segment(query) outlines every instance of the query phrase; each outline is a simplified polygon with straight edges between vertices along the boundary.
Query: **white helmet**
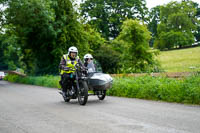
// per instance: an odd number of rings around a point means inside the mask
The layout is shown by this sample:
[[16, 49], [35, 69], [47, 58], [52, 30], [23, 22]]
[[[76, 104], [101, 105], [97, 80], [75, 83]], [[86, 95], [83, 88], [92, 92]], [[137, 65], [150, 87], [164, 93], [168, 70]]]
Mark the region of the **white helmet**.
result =
[[84, 59], [89, 59], [87, 58], [93, 59], [93, 56], [90, 54], [86, 54], [84, 57]]
[[72, 52], [77, 53], [78, 56], [78, 50], [76, 47], [73, 46], [68, 49], [68, 53], [69, 55], [71, 51]]

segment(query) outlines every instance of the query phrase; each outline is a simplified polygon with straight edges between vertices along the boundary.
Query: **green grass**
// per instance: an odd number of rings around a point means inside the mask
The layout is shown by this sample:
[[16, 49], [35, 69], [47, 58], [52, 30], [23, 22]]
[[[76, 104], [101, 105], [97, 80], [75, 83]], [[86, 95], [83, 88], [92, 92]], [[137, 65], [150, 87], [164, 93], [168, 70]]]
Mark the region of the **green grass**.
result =
[[[113, 86], [108, 92], [107, 94], [113, 96], [115, 96], [133, 98], [147, 99], [154, 100], [158, 100], [170, 102], [184, 103], [195, 104], [199, 104], [200, 106], [200, 74], [195, 75], [197, 76], [193, 76], [181, 79], [174, 79], [163, 77], [153, 77], [149, 76], [135, 77], [116, 77], [112, 79], [114, 79]], [[60, 77], [58, 76], [53, 76], [31, 77], [22, 77], [15, 75], [7, 75], [4, 80], [7, 80], [11, 82], [23, 83], [28, 84], [37, 85], [56, 88], [60, 88], [59, 83]]]
[[113, 87], [109, 90], [108, 94], [114, 96], [124, 97], [133, 98], [147, 99], [154, 100], [158, 100], [170, 102], [184, 103], [195, 104], [200, 104], [200, 75], [196, 75], [198, 76], [193, 76], [186, 78], [179, 80], [181, 79], [172, 79], [164, 77], [153, 77], [149, 76], [137, 77], [122, 77], [114, 78], [114, 82]]
[[189, 72], [200, 71], [200, 47], [193, 47], [195, 48], [190, 48], [177, 50], [165, 51], [160, 52], [160, 55], [158, 57], [159, 60], [163, 69], [167, 72]]
[[32, 76], [22, 77], [18, 75], [8, 74], [10, 75], [8, 75], [3, 79], [9, 81], [9, 82], [13, 82], [27, 84], [42, 86], [56, 88], [61, 88], [59, 84], [60, 76], [42, 76], [34, 77]]

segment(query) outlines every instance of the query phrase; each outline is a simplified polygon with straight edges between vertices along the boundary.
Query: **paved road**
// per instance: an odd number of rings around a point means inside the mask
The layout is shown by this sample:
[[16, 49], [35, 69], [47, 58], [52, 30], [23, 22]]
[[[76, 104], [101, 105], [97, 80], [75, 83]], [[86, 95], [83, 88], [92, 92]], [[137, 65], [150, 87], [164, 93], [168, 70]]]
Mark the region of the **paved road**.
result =
[[99, 101], [96, 96], [90, 96], [86, 106], [80, 106], [77, 100], [73, 100], [69, 103], [64, 103], [61, 96], [55, 88], [49, 88], [36, 86], [16, 84], [0, 81], [0, 133], [200, 133], [200, 106], [185, 105], [170, 103], [159, 102], [134, 99], [112, 97], [108, 97], [103, 101]]

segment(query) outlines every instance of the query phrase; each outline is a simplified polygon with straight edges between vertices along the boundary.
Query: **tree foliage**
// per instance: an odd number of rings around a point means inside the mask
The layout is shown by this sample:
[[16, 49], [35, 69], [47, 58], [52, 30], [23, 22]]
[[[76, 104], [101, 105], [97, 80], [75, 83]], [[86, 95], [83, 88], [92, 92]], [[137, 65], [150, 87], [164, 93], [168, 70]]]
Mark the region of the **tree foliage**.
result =
[[157, 36], [157, 29], [158, 25], [160, 22], [160, 6], [155, 6], [157, 7], [152, 8], [149, 13], [149, 19], [148, 28], [149, 30], [152, 34], [152, 38], [150, 42], [150, 46], [153, 46], [154, 41]]
[[121, 31], [119, 36], [115, 39], [119, 42], [121, 42], [121, 46], [123, 49], [123, 60], [122, 64], [123, 72], [125, 69], [125, 72], [141, 72], [148, 71], [148, 70], [152, 71], [154, 66], [156, 63], [154, 56], [155, 53], [151, 52], [149, 46], [149, 42], [151, 38], [150, 32], [148, 31], [147, 26], [142, 23], [143, 22], [136, 20], [132, 20], [131, 19], [124, 21], [124, 22], [122, 26], [122, 31]]
[[17, 42], [17, 37], [14, 35], [10, 33], [5, 33], [7, 34], [0, 34], [0, 70], [15, 70], [24, 64], [21, 64], [20, 60], [22, 56], [20, 48]]
[[32, 73], [49, 72], [52, 70], [51, 65], [47, 66], [47, 64], [51, 64], [51, 60], [54, 60], [54, 56], [51, 53], [51, 52], [53, 48], [53, 41], [56, 36], [56, 34], [53, 25], [54, 19], [54, 15], [51, 10], [50, 8], [50, 4], [48, 1], [42, 0], [17, 0], [13, 1], [9, 1], [8, 3], [8, 7], [5, 11], [6, 23], [6, 25], [9, 25], [14, 31], [14, 33], [19, 39], [20, 46], [23, 54], [24, 55], [22, 60], [26, 65], [26, 69], [28, 73]]
[[161, 22], [158, 26], [157, 30], [158, 36], [156, 39], [155, 44], [154, 46], [158, 48], [166, 48], [170, 49], [176, 47], [183, 47], [188, 45], [192, 45], [192, 44], [194, 41], [194, 37], [193, 33], [196, 29], [195, 22], [197, 21], [195, 18], [196, 11], [194, 7], [192, 2], [188, 1], [184, 2], [180, 2], [182, 3], [176, 2], [170, 2], [169, 4], [160, 7], [160, 18]]
[[[103, 44], [104, 45], [106, 43], [105, 39], [101, 37], [100, 33], [93, 29], [89, 24], [86, 24], [82, 27], [84, 27], [85, 37], [85, 38], [87, 41], [89, 49], [88, 52], [92, 54], [95, 54], [97, 50], [99, 50]], [[87, 51], [83, 50], [84, 55]]]
[[126, 18], [135, 18], [143, 20], [145, 20], [145, 15], [147, 14], [146, 1], [144, 0], [128, 0], [130, 1], [122, 0], [118, 1], [106, 0], [86, 0], [81, 5], [81, 15], [86, 19], [87, 19], [92, 26], [97, 29], [98, 32], [102, 33], [103, 37], [107, 39], [112, 38], [116, 38], [119, 34], [122, 23]]
[[[66, 54], [70, 46], [75, 46], [79, 49], [80, 57], [89, 52], [94, 53], [95, 49], [99, 49], [100, 45], [104, 43], [104, 39], [94, 30], [88, 25], [81, 24], [78, 20], [76, 11], [74, 10], [73, 3], [69, 0], [9, 0], [5, 0], [0, 2], [7, 6], [5, 10], [1, 12], [4, 16], [3, 20], [1, 24], [2, 28], [7, 32], [12, 32], [11, 36], [14, 36], [13, 40], [18, 44], [22, 56], [20, 56], [20, 60], [23, 64], [23, 68], [25, 69], [28, 74], [34, 74], [38, 75], [45, 74], [54, 74], [58, 73], [58, 65], [63, 54]], [[3, 45], [7, 48], [9, 46]], [[5, 53], [3, 57], [6, 57]]]
[[119, 68], [120, 68], [119, 64], [121, 60], [120, 59], [120, 53], [119, 53], [114, 50], [113, 50], [111, 46], [103, 45], [96, 51], [95, 55], [94, 53], [94, 58], [98, 60], [101, 65], [101, 66], [103, 70], [103, 72], [108, 73], [117, 73]]
[[[194, 34], [194, 35], [196, 39], [196, 41], [198, 41], [199, 43], [200, 39], [200, 22], [196, 23], [197, 26], [197, 30]], [[193, 3], [195, 8], [197, 11], [195, 17], [197, 20], [200, 20], [200, 5], [199, 4], [194, 2], [195, 3]]]
[[[128, 20], [123, 23], [122, 29], [120, 29], [123, 21], [127, 18], [137, 18], [141, 20], [145, 20], [146, 10], [147, 12], [145, 1], [134, 0], [128, 1], [112, 1], [108, 0], [104, 1], [100, 0], [96, 1], [90, 0], [87, 1], [81, 6], [83, 17], [90, 17], [90, 22], [85, 24], [77, 17], [78, 13], [74, 9], [73, 4], [71, 0], [1, 0], [0, 3], [6, 5], [5, 10], [1, 10], [1, 25], [0, 48], [0, 69], [15, 69], [19, 67], [24, 69], [26, 73], [35, 75], [54, 74], [58, 74], [58, 66], [62, 55], [67, 53], [69, 46], [75, 46], [78, 48], [80, 57], [87, 53], [91, 53], [99, 63], [100, 62], [104, 72], [113, 73], [120, 73], [152, 71], [155, 64], [154, 55], [151, 51], [150, 53], [148, 44], [151, 37], [149, 32], [144, 24], [139, 21]], [[114, 40], [108, 40], [111, 36]], [[103, 39], [101, 35], [105, 37]]]

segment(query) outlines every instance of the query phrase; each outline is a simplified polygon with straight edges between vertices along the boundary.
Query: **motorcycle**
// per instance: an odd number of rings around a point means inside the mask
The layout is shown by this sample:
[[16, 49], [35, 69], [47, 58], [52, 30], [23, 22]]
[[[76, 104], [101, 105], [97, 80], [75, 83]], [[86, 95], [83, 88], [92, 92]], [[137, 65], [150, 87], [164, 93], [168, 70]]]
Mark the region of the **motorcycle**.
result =
[[[67, 89], [66, 96], [61, 92], [60, 93], [63, 97], [65, 102], [70, 102], [71, 99], [77, 99], [78, 97], [78, 101], [80, 105], [84, 105], [87, 103], [88, 97], [88, 96], [93, 95], [98, 95], [96, 96], [100, 99], [98, 100], [104, 100], [107, 90], [112, 87], [112, 83], [113, 81], [112, 77], [108, 74], [105, 74], [101, 72], [93, 71], [95, 72], [90, 72], [89, 69], [81, 68], [83, 67], [79, 64], [76, 64], [75, 69], [75, 84], [72, 84], [70, 89]], [[88, 91], [91, 92], [93, 93], [88, 93]]]
[[75, 72], [72, 74], [75, 75], [75, 79], [74, 84], [73, 82], [70, 89], [67, 89], [67, 91], [65, 95], [63, 95], [63, 92], [58, 92], [62, 95], [65, 102], [70, 102], [71, 99], [77, 99], [78, 97], [78, 101], [80, 105], [85, 105], [87, 103], [88, 97], [88, 90], [87, 77], [86, 70], [82, 68], [82, 67], [78, 62], [75, 67]]

